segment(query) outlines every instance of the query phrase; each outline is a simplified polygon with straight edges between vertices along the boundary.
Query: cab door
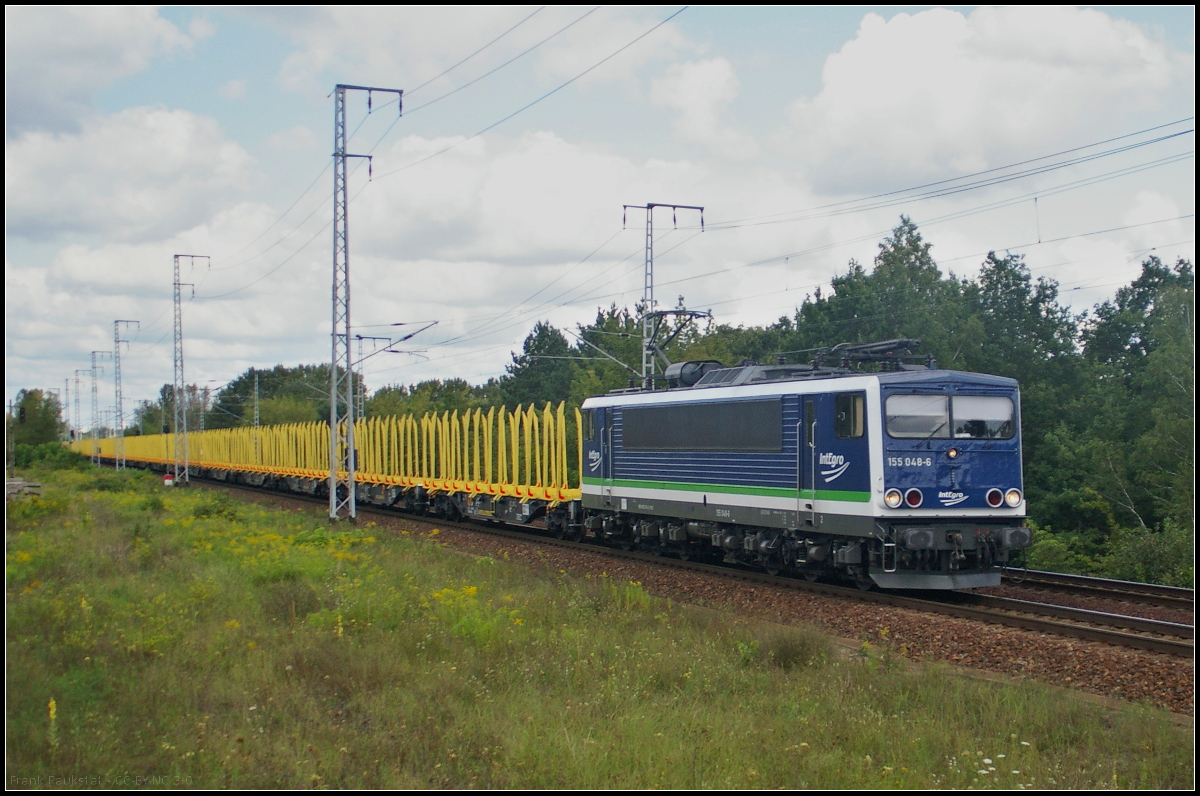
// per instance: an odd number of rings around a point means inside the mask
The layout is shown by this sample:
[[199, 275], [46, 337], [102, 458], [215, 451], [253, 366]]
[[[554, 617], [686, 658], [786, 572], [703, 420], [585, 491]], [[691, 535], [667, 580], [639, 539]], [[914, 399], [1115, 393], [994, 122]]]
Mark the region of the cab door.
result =
[[817, 396], [801, 396], [799, 419], [796, 430], [797, 448], [797, 524], [815, 525], [815, 516], [814, 504], [815, 494], [815, 468], [817, 421]]
[[594, 411], [595, 429], [595, 437], [599, 458], [596, 469], [601, 482], [601, 492], [604, 503], [608, 506], [612, 501], [613, 476], [612, 455], [612, 410], [608, 408], [599, 408]]

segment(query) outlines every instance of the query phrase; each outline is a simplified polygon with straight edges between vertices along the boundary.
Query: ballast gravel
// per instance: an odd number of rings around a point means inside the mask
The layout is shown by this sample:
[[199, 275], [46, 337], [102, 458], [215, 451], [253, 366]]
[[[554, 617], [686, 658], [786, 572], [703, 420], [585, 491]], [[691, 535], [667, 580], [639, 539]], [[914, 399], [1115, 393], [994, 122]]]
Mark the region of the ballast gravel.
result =
[[[554, 572], [638, 582], [653, 595], [784, 624], [803, 624], [816, 627], [835, 636], [879, 643], [881, 636], [900, 654], [915, 661], [943, 661], [955, 666], [990, 671], [1017, 678], [1026, 678], [1102, 696], [1152, 704], [1180, 714], [1194, 715], [1194, 661], [1168, 655], [868, 603], [831, 596], [723, 578], [605, 556], [602, 551], [579, 551], [459, 529], [432, 521], [372, 513], [359, 519], [389, 530], [428, 534], [437, 527], [436, 542], [468, 553], [525, 562]], [[236, 495], [287, 508], [312, 508], [312, 502], [274, 494], [260, 494], [237, 488]], [[1026, 590], [1023, 599], [1032, 599]]]

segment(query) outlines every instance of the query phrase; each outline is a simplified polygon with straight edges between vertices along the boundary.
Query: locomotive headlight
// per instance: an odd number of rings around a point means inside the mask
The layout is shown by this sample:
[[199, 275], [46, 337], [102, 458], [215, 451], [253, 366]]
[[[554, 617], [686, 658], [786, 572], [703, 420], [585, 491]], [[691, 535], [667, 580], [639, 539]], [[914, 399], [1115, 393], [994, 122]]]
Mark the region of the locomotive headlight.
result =
[[998, 488], [991, 488], [986, 494], [985, 498], [988, 505], [993, 508], [999, 508], [1002, 504], [1004, 499], [1003, 494]]
[[885, 494], [884, 499], [885, 505], [890, 508], [898, 508], [901, 504], [903, 500], [902, 493], [897, 489], [893, 488], [888, 490]]
[[957, 448], [952, 448], [947, 451], [947, 456], [951, 459], [955, 459], [960, 454]]
[[1005, 495], [1005, 500], [1008, 506], [1016, 508], [1021, 502], [1022, 498], [1022, 494], [1019, 489], [1013, 488], [1014, 489], [1009, 489]]
[[911, 488], [905, 494], [905, 501], [910, 508], [917, 508], [923, 503], [923, 493], [918, 488]]

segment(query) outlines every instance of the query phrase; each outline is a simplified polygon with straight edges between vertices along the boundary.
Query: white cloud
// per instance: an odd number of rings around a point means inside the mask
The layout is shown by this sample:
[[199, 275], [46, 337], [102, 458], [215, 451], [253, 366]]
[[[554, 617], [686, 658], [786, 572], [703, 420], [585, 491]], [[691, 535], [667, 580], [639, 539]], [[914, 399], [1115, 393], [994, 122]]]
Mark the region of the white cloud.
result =
[[482, 45], [495, 36], [495, 32], [510, 27], [526, 13], [505, 7], [479, 7], [466, 14], [455, 8], [374, 6], [336, 6], [321, 8], [260, 10], [255, 12], [288, 34], [296, 46], [280, 68], [279, 81], [286, 89], [298, 91], [328, 90], [323, 83], [323, 73], [330, 70], [345, 76], [345, 82], [402, 87], [440, 72], [447, 64], [460, 60], [473, 44]]
[[225, 139], [215, 120], [181, 110], [132, 108], [113, 115], [88, 117], [78, 134], [31, 132], [5, 145], [7, 233], [36, 240], [64, 232], [99, 232], [117, 238], [170, 234], [201, 222], [220, 204], [249, 187], [251, 158], [240, 146]]
[[223, 98], [230, 99], [241, 99], [246, 96], [247, 88], [246, 80], [234, 79], [223, 84], [219, 87], [218, 92]]
[[318, 146], [318, 140], [315, 133], [305, 125], [297, 125], [291, 128], [272, 134], [267, 140], [267, 147], [273, 150], [284, 152], [293, 152], [312, 151]]
[[675, 135], [678, 140], [704, 145], [714, 154], [735, 159], [748, 159], [758, 154], [758, 146], [751, 135], [726, 125], [721, 118], [724, 109], [737, 95], [740, 84], [732, 66], [725, 58], [718, 57], [706, 60], [672, 65], [664, 78], [654, 81], [651, 96], [656, 104], [672, 107], [679, 112], [675, 125]]
[[[527, 16], [528, 10], [504, 6], [476, 7], [466, 14], [459, 8], [399, 6], [338, 6], [323, 8], [256, 10], [256, 14], [287, 32], [297, 47], [280, 67], [279, 82], [287, 89], [297, 91], [327, 90], [325, 74], [335, 72], [347, 82], [400, 87], [413, 86], [437, 74]], [[540, 68], [544, 82], [556, 82], [575, 75], [642, 35], [657, 21], [655, 13], [644, 9], [602, 8], [541, 47], [526, 60]], [[538, 43], [582, 15], [581, 8], [548, 7], [439, 83], [445, 86], [455, 85], [482, 73]], [[630, 78], [651, 59], [671, 58], [678, 49], [694, 49], [674, 24], [670, 22], [580, 82]]]
[[1057, 145], [1103, 138], [1106, 131], [1134, 129], [1192, 86], [1193, 59], [1170, 50], [1164, 43], [1150, 39], [1138, 26], [1088, 8], [1020, 7], [980, 8], [967, 15], [939, 8], [912, 15], [901, 13], [886, 21], [875, 13], [866, 14], [855, 38], [826, 59], [822, 90], [815, 98], [798, 100], [790, 110], [792, 130], [780, 143], [812, 165], [814, 175], [824, 185], [846, 187], [948, 175], [1003, 164], [1019, 152], [1052, 151]]
[[140, 6], [27, 6], [5, 7], [5, 36], [6, 136], [10, 138], [29, 131], [70, 131], [78, 129], [78, 122], [90, 113], [96, 93], [114, 82], [143, 70], [155, 55], [189, 49], [192, 41], [153, 8]]
[[[664, 17], [655, 9], [604, 7], [548, 44], [539, 61], [544, 68], [559, 78], [574, 77], [644, 34]], [[674, 58], [680, 51], [699, 51], [699, 47], [688, 40], [673, 21], [659, 28], [580, 80], [581, 84], [609, 80], [630, 80], [640, 74], [650, 61]]]
[[191, 37], [195, 40], [209, 38], [216, 34], [217, 27], [206, 18], [197, 16], [189, 22], [188, 31]]

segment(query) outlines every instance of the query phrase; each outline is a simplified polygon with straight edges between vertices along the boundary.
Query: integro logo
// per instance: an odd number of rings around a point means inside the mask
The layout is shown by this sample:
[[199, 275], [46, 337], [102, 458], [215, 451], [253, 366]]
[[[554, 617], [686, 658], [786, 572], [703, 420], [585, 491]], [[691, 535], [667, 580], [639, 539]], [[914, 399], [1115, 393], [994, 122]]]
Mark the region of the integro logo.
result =
[[968, 497], [965, 493], [954, 491], [940, 491], [937, 496], [942, 503], [946, 507], [957, 505], [965, 501]]
[[589, 470], [596, 471], [600, 463], [601, 455], [599, 451], [593, 450], [588, 452]]
[[819, 454], [818, 464], [829, 468], [821, 470], [821, 474], [827, 483], [835, 480], [845, 473], [850, 465], [845, 459], [843, 455], [827, 452]]

